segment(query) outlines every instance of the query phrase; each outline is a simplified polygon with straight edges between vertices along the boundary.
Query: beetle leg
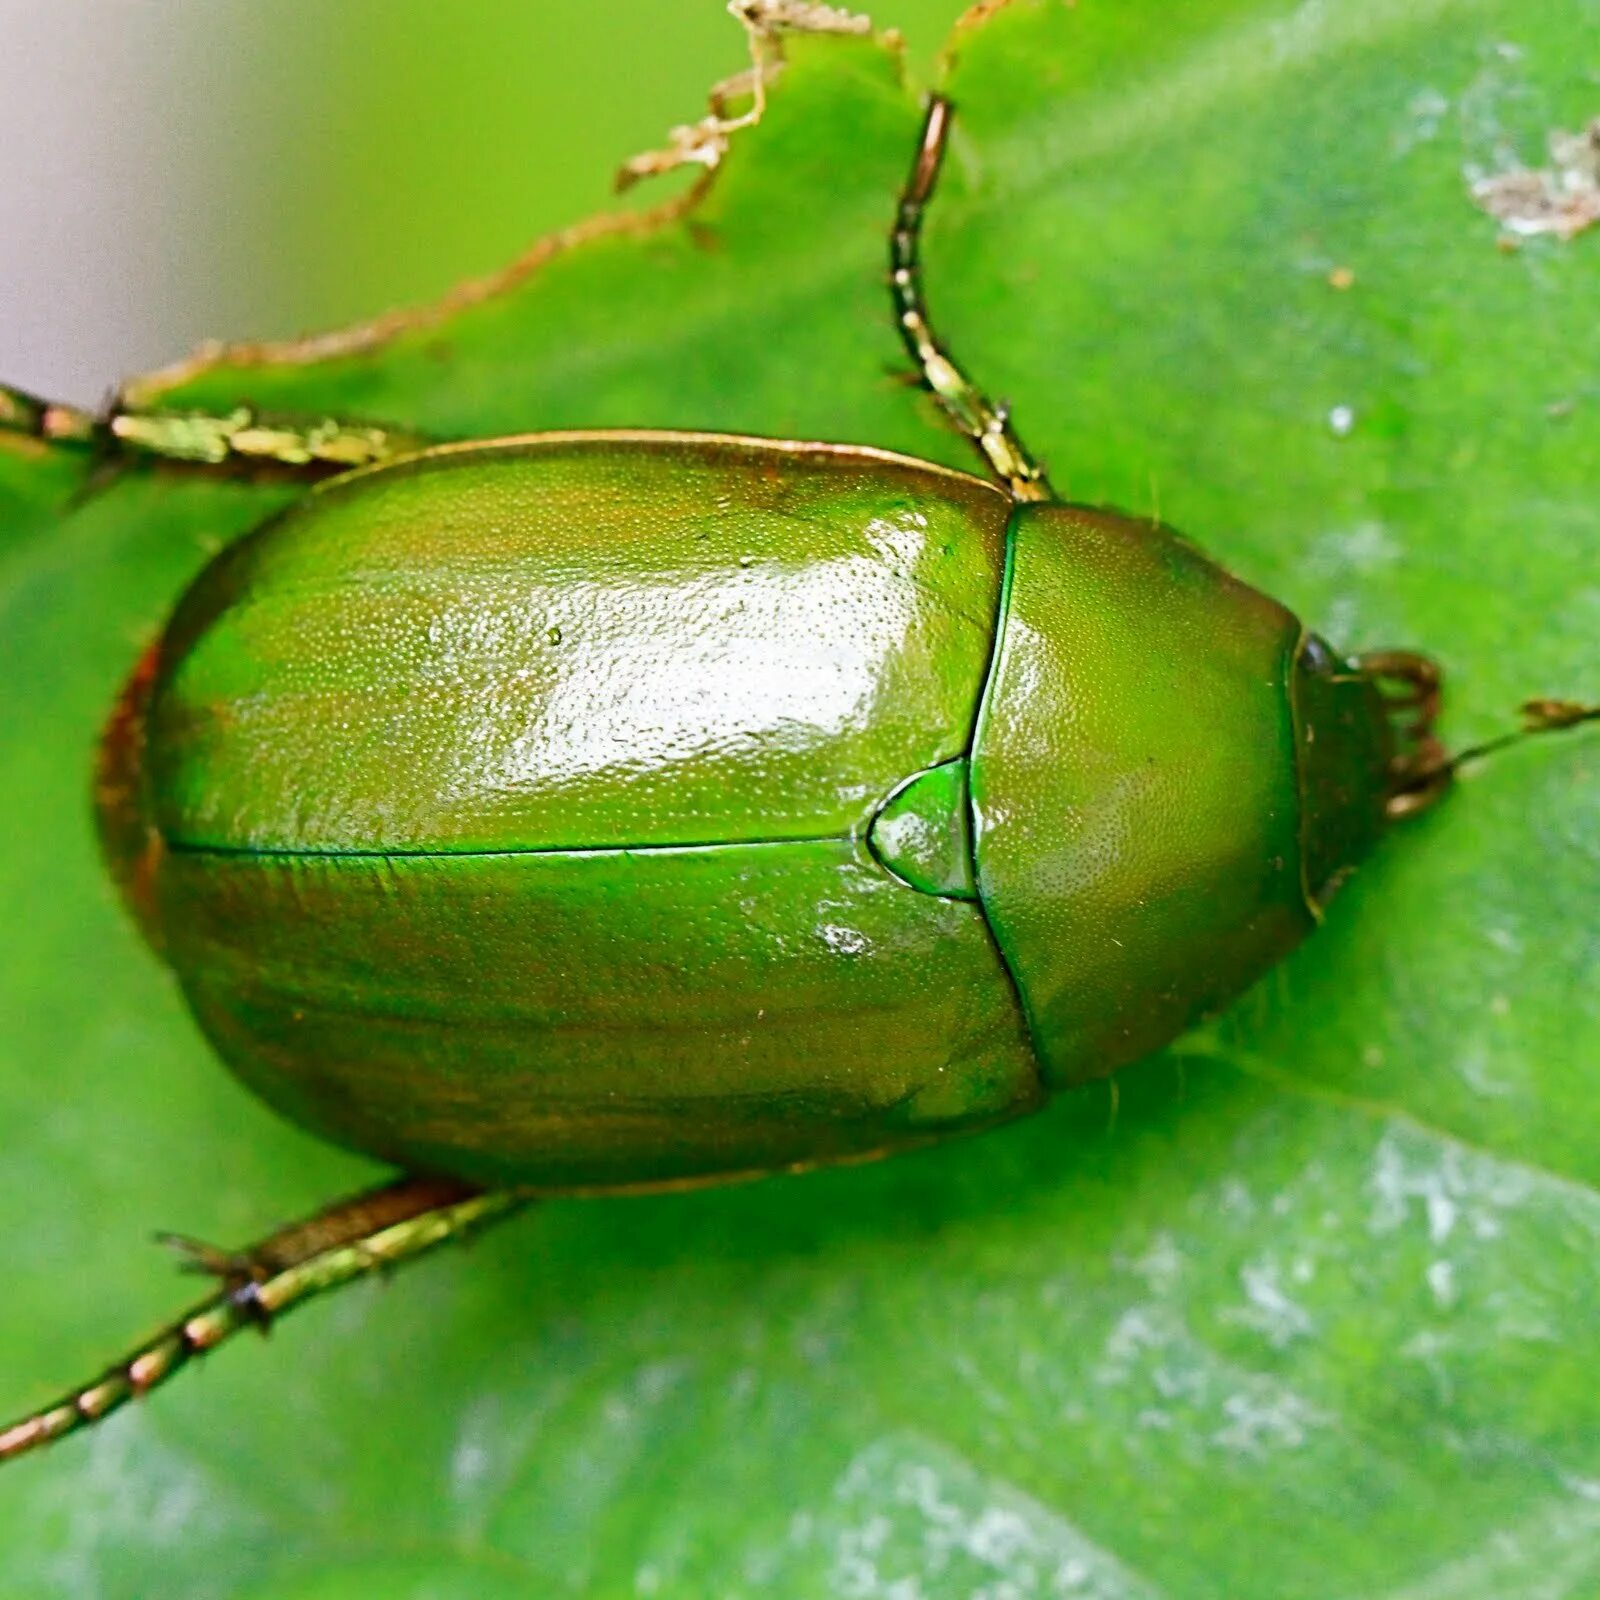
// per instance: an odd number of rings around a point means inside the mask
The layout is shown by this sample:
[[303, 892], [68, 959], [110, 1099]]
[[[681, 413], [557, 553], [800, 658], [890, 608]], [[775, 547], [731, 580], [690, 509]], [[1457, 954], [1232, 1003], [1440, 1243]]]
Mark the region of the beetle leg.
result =
[[220, 416], [178, 412], [113, 412], [103, 425], [110, 440], [118, 450], [210, 466], [257, 464], [306, 469], [316, 473], [337, 472], [380, 463], [425, 447], [428, 440], [406, 431], [327, 418], [309, 420], [269, 417], [244, 406]]
[[114, 405], [101, 415], [45, 401], [18, 390], [0, 387], [0, 430], [51, 444], [92, 449], [105, 457], [141, 456], [211, 468], [247, 465], [302, 469], [317, 476], [377, 464], [425, 447], [431, 441], [408, 431], [329, 418], [275, 417], [242, 406], [222, 415], [177, 411], [132, 411]]
[[159, 1385], [194, 1358], [248, 1326], [265, 1327], [291, 1308], [376, 1269], [392, 1268], [514, 1212], [527, 1203], [527, 1197], [510, 1190], [485, 1191], [447, 1178], [405, 1178], [331, 1206], [308, 1220], [283, 1229], [235, 1256], [199, 1245], [192, 1251], [203, 1270], [219, 1270], [224, 1281], [217, 1291], [87, 1385], [0, 1430], [0, 1462], [14, 1458], [96, 1421]]
[[923, 218], [936, 184], [954, 112], [951, 102], [935, 94], [929, 100], [918, 151], [900, 200], [890, 246], [891, 288], [899, 331], [921, 378], [955, 426], [971, 439], [992, 472], [1007, 484], [1015, 500], [1044, 501], [1054, 498], [1041, 465], [1031, 457], [1011, 424], [1007, 407], [990, 401], [940, 342], [930, 325], [922, 283], [920, 241]]

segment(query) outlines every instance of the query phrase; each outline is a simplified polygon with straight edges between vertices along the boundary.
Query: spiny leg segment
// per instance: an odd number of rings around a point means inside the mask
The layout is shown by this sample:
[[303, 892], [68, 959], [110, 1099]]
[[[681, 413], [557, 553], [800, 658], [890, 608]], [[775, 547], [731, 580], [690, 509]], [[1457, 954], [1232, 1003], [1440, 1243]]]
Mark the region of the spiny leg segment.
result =
[[247, 1326], [263, 1328], [296, 1306], [367, 1273], [396, 1266], [508, 1216], [530, 1202], [527, 1197], [510, 1190], [483, 1191], [450, 1179], [405, 1178], [339, 1203], [234, 1255], [175, 1239], [196, 1268], [222, 1277], [219, 1289], [87, 1385], [0, 1430], [0, 1462], [15, 1458], [97, 1421], [158, 1386], [191, 1361]]
[[1011, 425], [1005, 406], [992, 404], [939, 341], [930, 324], [922, 284], [920, 245], [922, 220], [936, 184], [954, 112], [950, 101], [934, 94], [929, 101], [917, 154], [900, 200], [890, 248], [891, 288], [901, 337], [923, 380], [954, 425], [971, 439], [991, 470], [1006, 483], [1017, 501], [1047, 501], [1054, 497], [1041, 466], [1032, 458]]
[[0, 386], [0, 430], [60, 446], [85, 448], [107, 458], [141, 456], [211, 468], [248, 465], [299, 468], [320, 475], [377, 464], [425, 447], [431, 440], [403, 430], [326, 418], [278, 418], [241, 406], [219, 416], [196, 412], [128, 411], [114, 406], [100, 414], [46, 401], [16, 389]]

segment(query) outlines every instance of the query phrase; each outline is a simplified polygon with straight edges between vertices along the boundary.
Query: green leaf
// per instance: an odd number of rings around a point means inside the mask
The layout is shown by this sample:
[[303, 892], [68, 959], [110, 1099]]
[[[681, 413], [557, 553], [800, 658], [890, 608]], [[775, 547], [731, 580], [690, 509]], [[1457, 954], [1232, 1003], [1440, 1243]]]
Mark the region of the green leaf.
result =
[[[881, 1166], [651, 1200], [553, 1203], [473, 1247], [309, 1308], [258, 1349], [242, 1343], [104, 1428], [4, 1470], [0, 1506], [7, 1593], [81, 1596], [1092, 1596], [1099, 1600], [1577, 1599], [1600, 1590], [1600, 927], [1600, 740], [1572, 733], [1508, 753], [1395, 837], [1333, 907], [1328, 928], [1210, 1031], [1015, 1128]], [[1498, 730], [1529, 693], [1598, 697], [1595, 464], [1600, 458], [1600, 238], [1504, 249], [1467, 194], [1467, 168], [1542, 159], [1546, 132], [1596, 115], [1597, 0], [1201, 0], [1186, 6], [1016, 3], [959, 34], [949, 87], [961, 116], [927, 246], [934, 315], [1073, 496], [1161, 514], [1349, 647], [1410, 643], [1443, 659], [1457, 742]], [[87, 494], [77, 472], [13, 448], [0, 452], [0, 667], [8, 684], [0, 766], [11, 822], [1, 851], [5, 1293], [0, 1309], [0, 1399], [19, 1409], [92, 1372], [184, 1292], [143, 1238], [156, 1226], [238, 1242], [365, 1180], [372, 1170], [281, 1125], [216, 1068], [100, 878], [85, 811], [94, 734], [120, 678], [196, 564], [296, 491], [143, 469]], [[657, 425], [863, 441], [968, 464], [923, 397], [904, 386], [883, 287], [886, 227], [919, 120], [894, 54], [866, 42], [800, 41], [762, 127], [743, 137], [700, 208], [651, 232], [618, 230], [556, 252], [505, 293], [345, 358], [193, 372], [165, 403], [340, 411], [464, 437], [566, 426]]]

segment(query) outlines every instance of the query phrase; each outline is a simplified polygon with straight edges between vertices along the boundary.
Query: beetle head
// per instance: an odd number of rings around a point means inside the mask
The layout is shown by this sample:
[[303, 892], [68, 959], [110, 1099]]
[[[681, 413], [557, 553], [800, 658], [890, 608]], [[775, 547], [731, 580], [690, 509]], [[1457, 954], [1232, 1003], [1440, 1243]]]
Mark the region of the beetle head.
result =
[[1433, 730], [1440, 703], [1440, 672], [1431, 660], [1409, 652], [1389, 651], [1346, 662], [1316, 635], [1306, 634], [1295, 663], [1292, 694], [1299, 742], [1302, 801], [1302, 853], [1306, 895], [1313, 907], [1324, 905], [1360, 860], [1369, 853], [1389, 822], [1429, 805], [1449, 785], [1450, 764]]

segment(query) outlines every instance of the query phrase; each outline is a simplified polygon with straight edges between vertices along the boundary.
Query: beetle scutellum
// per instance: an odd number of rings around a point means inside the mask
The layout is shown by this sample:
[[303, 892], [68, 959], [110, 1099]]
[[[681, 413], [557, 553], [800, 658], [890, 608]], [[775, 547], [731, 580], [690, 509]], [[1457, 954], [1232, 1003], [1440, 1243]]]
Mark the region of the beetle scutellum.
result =
[[[2, 1460], [97, 1420], [238, 1329], [553, 1193], [644, 1190], [878, 1155], [1007, 1118], [1155, 1049], [1236, 995], [1313, 927], [1335, 887], [1392, 819], [1435, 799], [1454, 770], [1432, 736], [1438, 674], [1407, 652], [1347, 663], [1274, 601], [1234, 580], [1167, 529], [1055, 500], [1038, 463], [931, 332], [920, 289], [916, 240], [949, 128], [950, 106], [934, 98], [891, 239], [894, 310], [921, 378], [980, 452], [994, 482], [862, 446], [655, 432], [542, 435], [432, 447], [364, 425], [128, 414], [94, 418], [3, 392], [0, 423], [43, 439], [221, 466], [238, 457], [348, 468], [209, 565], [133, 674], [106, 731], [96, 790], [111, 871], [225, 1062], [290, 1118], [410, 1174], [235, 1255], [196, 1250], [222, 1281], [213, 1297], [90, 1384], [0, 1432]], [[1595, 712], [1551, 705], [1540, 723], [1567, 726]]]

